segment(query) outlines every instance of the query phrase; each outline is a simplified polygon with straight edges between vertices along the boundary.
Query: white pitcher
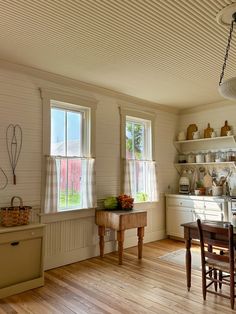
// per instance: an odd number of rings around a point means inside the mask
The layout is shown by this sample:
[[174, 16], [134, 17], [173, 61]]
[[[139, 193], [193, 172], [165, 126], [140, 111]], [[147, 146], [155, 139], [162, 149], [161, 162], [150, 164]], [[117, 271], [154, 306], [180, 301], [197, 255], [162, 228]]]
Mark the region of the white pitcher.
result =
[[200, 137], [200, 131], [197, 131], [192, 133], [193, 139], [199, 139]]

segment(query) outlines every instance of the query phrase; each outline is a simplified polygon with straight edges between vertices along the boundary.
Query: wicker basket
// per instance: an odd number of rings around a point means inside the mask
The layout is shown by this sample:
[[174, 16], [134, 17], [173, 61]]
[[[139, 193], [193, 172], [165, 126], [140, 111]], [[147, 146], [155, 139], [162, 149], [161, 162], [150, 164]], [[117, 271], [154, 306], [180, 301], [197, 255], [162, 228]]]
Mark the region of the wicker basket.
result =
[[[21, 197], [15, 196], [11, 198], [11, 206], [9, 207], [2, 207], [0, 210], [1, 225], [7, 227], [15, 226], [24, 225], [28, 224], [29, 222], [30, 211], [32, 207], [28, 206], [23, 206], [23, 201]], [[20, 206], [15, 206], [13, 205], [14, 199], [19, 199], [20, 203]]]

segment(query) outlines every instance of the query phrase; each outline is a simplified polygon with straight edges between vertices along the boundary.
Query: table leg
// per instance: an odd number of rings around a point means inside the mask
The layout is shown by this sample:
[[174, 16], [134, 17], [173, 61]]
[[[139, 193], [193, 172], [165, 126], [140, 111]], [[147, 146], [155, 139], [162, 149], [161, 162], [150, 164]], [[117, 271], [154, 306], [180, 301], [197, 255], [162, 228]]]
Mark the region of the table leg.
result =
[[137, 231], [138, 239], [138, 258], [141, 259], [142, 257], [143, 243], [144, 231], [144, 227], [138, 227]]
[[99, 226], [98, 229], [99, 239], [100, 253], [100, 257], [104, 257], [104, 241], [105, 231], [105, 227], [101, 226]]
[[190, 291], [191, 285], [191, 238], [187, 238], [185, 242], [186, 246], [186, 269], [187, 283], [187, 287], [188, 291]]
[[124, 235], [124, 230], [118, 230], [117, 233], [118, 248], [119, 260], [119, 265], [122, 265], [123, 251]]

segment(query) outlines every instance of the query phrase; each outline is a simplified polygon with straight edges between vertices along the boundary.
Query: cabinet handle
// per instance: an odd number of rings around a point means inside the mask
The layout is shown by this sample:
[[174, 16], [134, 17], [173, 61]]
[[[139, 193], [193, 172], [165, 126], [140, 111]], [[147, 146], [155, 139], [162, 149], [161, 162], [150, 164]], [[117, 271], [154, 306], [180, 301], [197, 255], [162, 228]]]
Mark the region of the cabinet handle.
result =
[[12, 242], [11, 244], [12, 246], [16, 246], [19, 245], [19, 241], [15, 241], [17, 242]]

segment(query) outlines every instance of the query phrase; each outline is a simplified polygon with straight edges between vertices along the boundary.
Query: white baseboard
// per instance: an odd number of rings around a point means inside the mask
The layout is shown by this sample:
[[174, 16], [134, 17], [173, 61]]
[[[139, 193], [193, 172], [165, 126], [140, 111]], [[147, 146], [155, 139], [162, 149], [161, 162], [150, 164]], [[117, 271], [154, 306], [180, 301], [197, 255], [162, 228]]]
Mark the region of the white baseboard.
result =
[[[47, 270], [58, 267], [73, 263], [87, 259], [101, 255], [100, 254], [99, 244], [93, 246], [82, 248], [75, 250], [58, 254], [56, 255], [50, 256], [46, 256], [44, 262], [44, 270]], [[115, 241], [110, 241], [112, 242], [107, 242], [105, 243], [104, 252], [106, 254], [112, 252], [116, 250], [116, 245]]]

